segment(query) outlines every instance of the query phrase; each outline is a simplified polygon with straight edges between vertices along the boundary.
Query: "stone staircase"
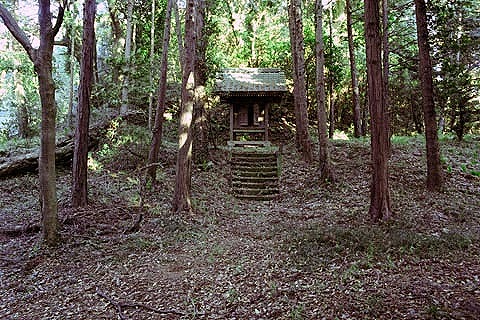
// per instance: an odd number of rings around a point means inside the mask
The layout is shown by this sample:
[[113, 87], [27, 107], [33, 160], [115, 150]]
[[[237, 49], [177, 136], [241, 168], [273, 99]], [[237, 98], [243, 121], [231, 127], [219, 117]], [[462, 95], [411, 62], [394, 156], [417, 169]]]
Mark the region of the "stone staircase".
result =
[[240, 199], [263, 200], [272, 200], [278, 195], [279, 191], [278, 187], [280, 174], [279, 163], [279, 153], [277, 147], [267, 146], [235, 146], [231, 148], [230, 158], [231, 170], [231, 180], [234, 196]]

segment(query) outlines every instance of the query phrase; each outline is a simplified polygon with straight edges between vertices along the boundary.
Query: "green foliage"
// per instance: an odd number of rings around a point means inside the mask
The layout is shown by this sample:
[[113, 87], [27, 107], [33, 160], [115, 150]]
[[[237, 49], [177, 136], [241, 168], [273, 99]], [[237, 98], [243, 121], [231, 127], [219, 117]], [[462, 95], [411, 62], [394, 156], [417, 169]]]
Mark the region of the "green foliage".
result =
[[133, 169], [143, 164], [148, 154], [148, 147], [151, 139], [150, 132], [144, 127], [134, 125], [119, 121], [114, 121], [105, 134], [105, 138], [101, 143], [100, 149], [95, 154], [95, 156], [92, 160], [100, 162], [96, 165], [99, 167], [108, 169], [114, 167], [117, 169]]
[[453, 1], [438, 0], [428, 2], [434, 17], [430, 21], [430, 26], [434, 35], [432, 41], [433, 65], [436, 72], [436, 99], [442, 115], [446, 120], [450, 131], [454, 131], [460, 141], [473, 127], [474, 123], [480, 120], [480, 108], [478, 104], [480, 93], [480, 84], [474, 80], [480, 73], [480, 67], [478, 63], [478, 53], [480, 49], [480, 38], [475, 32], [480, 28], [478, 2], [470, 0], [457, 0]]

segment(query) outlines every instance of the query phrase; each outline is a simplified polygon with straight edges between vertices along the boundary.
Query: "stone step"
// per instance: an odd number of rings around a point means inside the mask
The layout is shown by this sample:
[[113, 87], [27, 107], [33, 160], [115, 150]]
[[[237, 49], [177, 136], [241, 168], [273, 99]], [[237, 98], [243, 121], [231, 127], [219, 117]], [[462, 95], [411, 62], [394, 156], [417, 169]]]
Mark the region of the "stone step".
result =
[[252, 177], [236, 176], [232, 176], [232, 183], [234, 182], [238, 182], [257, 183], [276, 183], [278, 182], [278, 178], [277, 176], [273, 177]]
[[251, 172], [277, 172], [278, 169], [277, 166], [256, 166], [238, 165], [234, 165], [232, 169], [233, 172], [246, 172], [244, 171]]
[[259, 201], [270, 201], [276, 199], [278, 196], [278, 194], [273, 194], [269, 195], [236, 195], [234, 196], [238, 199], [250, 200]]
[[235, 195], [267, 195], [278, 194], [279, 192], [279, 190], [275, 188], [276, 189], [259, 189], [241, 188], [235, 188], [234, 191]]
[[261, 149], [255, 150], [257, 149], [247, 149], [239, 148], [235, 148], [231, 150], [232, 155], [246, 155], [257, 156], [272, 155], [276, 155], [277, 153], [277, 151], [276, 150], [272, 151]]
[[262, 171], [258, 172], [254, 171], [249, 171], [245, 170], [239, 171], [238, 170], [234, 172], [233, 173], [234, 176], [249, 177], [278, 177], [278, 173], [275, 169], [275, 171]]
[[273, 180], [267, 180], [260, 182], [240, 181], [232, 181], [232, 186], [235, 188], [248, 188], [257, 189], [261, 188], [265, 189], [272, 188], [278, 188], [278, 182], [279, 181], [271, 179]]
[[234, 162], [250, 162], [248, 163], [257, 162], [262, 162], [260, 163], [267, 162], [277, 162], [277, 157], [275, 156], [254, 157], [240, 156], [232, 156], [231, 161]]
[[231, 176], [232, 189], [235, 196], [240, 199], [261, 200], [271, 200], [275, 198], [279, 192], [278, 148], [266, 147], [233, 147], [230, 154]]
[[258, 158], [255, 158], [251, 159], [233, 159], [231, 160], [231, 164], [236, 165], [253, 165], [260, 166], [277, 165], [277, 159], [275, 158], [270, 159], [266, 160], [256, 159]]

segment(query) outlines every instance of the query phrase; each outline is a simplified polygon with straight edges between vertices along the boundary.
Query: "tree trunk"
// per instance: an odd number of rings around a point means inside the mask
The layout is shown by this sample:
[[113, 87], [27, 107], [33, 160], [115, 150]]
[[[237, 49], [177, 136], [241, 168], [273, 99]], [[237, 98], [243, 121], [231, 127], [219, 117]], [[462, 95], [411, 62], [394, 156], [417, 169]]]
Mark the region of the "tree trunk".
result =
[[160, 70], [159, 86], [154, 128], [153, 130], [151, 147], [149, 153], [149, 161], [148, 159], [149, 166], [147, 173], [153, 183], [156, 181], [156, 165], [154, 165], [158, 160], [158, 154], [162, 140], [164, 115], [166, 101], [167, 79], [168, 55], [170, 35], [172, 6], [175, 0], [168, 0], [167, 4], [165, 22], [163, 40], [162, 54]]
[[[329, 130], [329, 138], [332, 139], [334, 135], [335, 125], [335, 105], [334, 82], [334, 77], [333, 72], [331, 69], [329, 72], [329, 123], [330, 121]], [[329, 51], [331, 56], [333, 57], [333, 4], [329, 10], [329, 39], [330, 37], [329, 46]]]
[[39, 0], [39, 7], [40, 44], [36, 61], [34, 62], [35, 70], [38, 76], [39, 84], [39, 91], [41, 99], [42, 108], [41, 135], [39, 165], [40, 206], [41, 208], [43, 238], [48, 245], [54, 245], [58, 240], [58, 226], [57, 205], [55, 162], [56, 118], [55, 85], [52, 76], [52, 61], [54, 34], [52, 28], [52, 16], [50, 10], [50, 0]]
[[88, 201], [87, 179], [88, 143], [89, 120], [90, 112], [90, 100], [93, 78], [93, 62], [95, 46], [95, 37], [94, 28], [96, 5], [95, 0], [85, 0], [83, 15], [83, 36], [82, 57], [80, 75], [80, 81], [79, 100], [75, 136], [75, 143], [72, 174], [73, 175], [72, 194], [72, 206], [75, 208], [86, 206]]
[[195, 45], [196, 41], [195, 36], [194, 13], [195, 9], [195, 0], [188, 0], [187, 5], [185, 21], [185, 49], [184, 64], [182, 80], [182, 97], [180, 114], [179, 133], [179, 148], [177, 156], [176, 169], [176, 180], [172, 210], [175, 212], [187, 211], [191, 210], [190, 190], [191, 184], [192, 141], [192, 125], [194, 101], [194, 77], [195, 55]]
[[[112, 32], [113, 52], [113, 56], [116, 57], [121, 55], [121, 41], [123, 37], [123, 34], [120, 22], [118, 16], [118, 11], [116, 7], [116, 0], [107, 0], [108, 8], [110, 19]], [[120, 71], [117, 65], [112, 65], [112, 80], [116, 83], [121, 83], [120, 75]]]
[[193, 155], [195, 163], [203, 163], [209, 160], [208, 139], [208, 132], [205, 106], [207, 102], [206, 88], [207, 76], [207, 67], [206, 54], [207, 44], [205, 23], [206, 5], [206, 0], [197, 0], [198, 6], [196, 13], [195, 24], [197, 41], [196, 46], [195, 75], [195, 94], [194, 117], [194, 138], [195, 142], [194, 146]]
[[365, 25], [366, 47], [367, 67], [368, 97], [370, 110], [371, 126], [372, 179], [371, 190], [371, 200], [369, 212], [371, 219], [375, 222], [382, 220], [387, 220], [392, 216], [389, 190], [388, 167], [388, 135], [385, 124], [387, 120], [384, 101], [382, 75], [381, 42], [379, 12], [379, 0], [365, 0]]
[[440, 191], [443, 186], [443, 179], [440, 158], [440, 152], [437, 129], [436, 116], [433, 95], [433, 85], [432, 70], [428, 40], [427, 18], [425, 0], [415, 0], [415, 6], [417, 29], [417, 34], [419, 53], [419, 69], [422, 91], [424, 119], [425, 125], [426, 146], [427, 154], [427, 189], [431, 191]]
[[69, 129], [73, 128], [73, 116], [74, 96], [75, 98], [74, 92], [75, 88], [74, 87], [75, 62], [75, 44], [74, 29], [72, 26], [71, 31], [72, 29], [70, 39], [71, 39], [70, 56], [70, 70], [69, 95], [69, 99], [67, 121], [67, 125]]
[[354, 119], [353, 123], [354, 125], [354, 136], [357, 138], [363, 135], [361, 124], [361, 112], [359, 91], [358, 82], [358, 73], [356, 65], [355, 55], [355, 51], [353, 35], [353, 29], [351, 0], [346, 0], [347, 31], [348, 37], [349, 56], [351, 76], [352, 92], [353, 115]]
[[318, 125], [319, 147], [319, 162], [321, 179], [332, 181], [334, 180], [334, 174], [332, 165], [330, 160], [329, 145], [327, 130], [327, 124], [325, 102], [325, 83], [324, 68], [325, 60], [323, 34], [323, 9], [321, 0], [316, 0], [315, 14], [316, 32], [316, 91], [317, 109]]
[[43, 239], [47, 245], [53, 245], [57, 243], [58, 239], [58, 225], [57, 206], [55, 160], [56, 113], [55, 94], [55, 87], [52, 75], [52, 61], [54, 37], [58, 32], [63, 20], [64, 8], [60, 6], [55, 26], [52, 27], [52, 17], [49, 0], [39, 0], [39, 8], [38, 12], [39, 24], [40, 44], [38, 49], [34, 49], [24, 31], [20, 28], [15, 20], [2, 4], [0, 4], [0, 16], [11, 33], [24, 48], [32, 61], [39, 80], [39, 90], [42, 108], [41, 123], [41, 133], [39, 163], [38, 162], [39, 172], [40, 208], [42, 219], [42, 223]]
[[307, 96], [306, 88], [305, 71], [304, 46], [303, 33], [303, 27], [301, 9], [301, 0], [291, 0], [289, 8], [289, 21], [293, 63], [294, 93], [294, 97], [296, 120], [296, 133], [297, 149], [301, 154], [304, 161], [311, 162], [313, 159], [312, 145], [308, 129]]
[[155, 18], [156, 4], [156, 0], [152, 0], [151, 15], [150, 43], [150, 59], [149, 82], [149, 97], [148, 120], [148, 129], [152, 131], [153, 121], [153, 114], [154, 92], [153, 88], [154, 86], [154, 67], [155, 45]]
[[178, 48], [179, 64], [180, 70], [180, 74], [183, 75], [184, 53], [184, 48], [182, 36], [182, 31], [180, 17], [178, 5], [177, 1], [174, 1], [173, 6], [174, 11], [175, 15], [175, 28], [177, 36]]
[[382, 0], [382, 47], [383, 57], [382, 61], [383, 67], [383, 98], [385, 107], [386, 117], [385, 125], [388, 136], [387, 142], [388, 154], [390, 157], [391, 149], [391, 143], [390, 139], [391, 133], [390, 122], [390, 118], [389, 93], [388, 89], [389, 85], [389, 47], [388, 16], [388, 0]]
[[128, 0], [127, 7], [127, 23], [126, 30], [125, 49], [124, 56], [126, 67], [126, 71], [123, 76], [122, 90], [121, 103], [120, 113], [123, 114], [127, 113], [129, 108], [129, 81], [131, 68], [130, 63], [132, 43], [132, 36], [133, 30], [132, 26], [133, 14], [133, 0]]

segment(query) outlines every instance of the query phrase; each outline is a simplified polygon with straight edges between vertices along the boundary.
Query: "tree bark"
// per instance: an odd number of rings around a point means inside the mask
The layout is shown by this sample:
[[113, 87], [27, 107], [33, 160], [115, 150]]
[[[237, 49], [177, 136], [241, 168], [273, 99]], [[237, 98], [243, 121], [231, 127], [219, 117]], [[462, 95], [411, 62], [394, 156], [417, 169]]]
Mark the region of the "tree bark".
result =
[[177, 36], [178, 48], [179, 64], [180, 70], [180, 74], [183, 75], [184, 53], [184, 47], [183, 43], [180, 16], [178, 5], [177, 1], [174, 1], [173, 5], [173, 9], [175, 14], [175, 28]]
[[33, 64], [39, 80], [39, 90], [42, 108], [41, 123], [41, 136], [39, 162], [38, 164], [39, 172], [40, 206], [40, 210], [42, 218], [42, 223], [43, 239], [47, 245], [55, 245], [58, 240], [58, 226], [57, 207], [55, 161], [56, 112], [55, 95], [55, 88], [52, 76], [52, 61], [54, 38], [58, 32], [63, 20], [64, 8], [60, 5], [56, 24], [52, 26], [52, 17], [49, 0], [39, 0], [39, 9], [38, 13], [39, 23], [40, 44], [38, 49], [33, 48], [27, 36], [4, 6], [0, 3], [0, 16], [11, 33], [26, 51]]
[[167, 79], [168, 55], [170, 37], [171, 19], [172, 8], [174, 0], [168, 0], [167, 4], [165, 22], [163, 40], [162, 54], [160, 70], [160, 74], [158, 96], [155, 117], [155, 121], [152, 136], [152, 141], [149, 153], [149, 161], [148, 159], [149, 166], [147, 173], [153, 183], [156, 181], [156, 172], [157, 166], [153, 165], [153, 164], [157, 163], [158, 158], [158, 154], [162, 140], [164, 115], [166, 101]]
[[390, 119], [389, 92], [389, 46], [388, 15], [388, 0], [382, 0], [382, 49], [383, 57], [382, 55], [383, 75], [383, 98], [385, 107], [386, 117], [385, 125], [388, 136], [387, 142], [388, 154], [390, 157], [391, 151], [391, 143], [390, 139], [391, 133], [390, 123]]
[[152, 0], [151, 15], [150, 43], [150, 59], [149, 82], [149, 90], [150, 88], [149, 97], [148, 120], [148, 129], [151, 130], [154, 124], [153, 119], [153, 114], [154, 92], [153, 88], [154, 86], [154, 67], [155, 45], [155, 18], [156, 4], [156, 0]]
[[[335, 125], [335, 104], [334, 81], [334, 77], [333, 72], [331, 69], [329, 72], [329, 84], [328, 82], [329, 90], [329, 123], [330, 121], [329, 130], [329, 138], [332, 139], [334, 135]], [[329, 10], [329, 24], [328, 22], [329, 30], [329, 39], [330, 37], [329, 46], [329, 51], [331, 56], [333, 57], [333, 4]]]
[[296, 134], [297, 148], [305, 162], [311, 162], [313, 159], [312, 145], [308, 129], [307, 96], [306, 88], [305, 69], [304, 47], [303, 28], [301, 8], [301, 0], [290, 0], [289, 15], [290, 37], [293, 65], [294, 91], [294, 99], [296, 119]]
[[123, 76], [122, 90], [121, 103], [120, 113], [124, 114], [128, 112], [129, 106], [129, 90], [130, 68], [131, 68], [130, 64], [132, 43], [132, 36], [133, 30], [132, 26], [133, 14], [133, 0], [128, 0], [127, 5], [127, 23], [126, 30], [125, 49], [124, 56], [126, 67], [126, 71]]
[[365, 26], [366, 46], [367, 68], [368, 94], [371, 123], [371, 137], [372, 171], [371, 198], [369, 213], [372, 221], [388, 220], [392, 216], [389, 190], [388, 167], [388, 133], [386, 129], [385, 123], [387, 119], [384, 101], [382, 74], [381, 43], [379, 12], [379, 0], [365, 0]]
[[182, 98], [180, 114], [179, 133], [179, 148], [177, 156], [176, 169], [176, 181], [172, 209], [175, 212], [190, 211], [191, 207], [190, 193], [191, 181], [192, 145], [193, 140], [192, 135], [192, 127], [194, 100], [194, 77], [195, 55], [195, 45], [196, 41], [195, 36], [194, 13], [195, 9], [195, 0], [188, 0], [185, 19], [185, 51], [183, 72], [182, 81]]
[[74, 95], [74, 85], [75, 63], [75, 55], [74, 57], [75, 49], [75, 45], [74, 28], [72, 28], [71, 40], [70, 49], [70, 61], [69, 65], [70, 69], [69, 96], [69, 103], [67, 119], [67, 124], [69, 129], [73, 128], [73, 117]]
[[37, 58], [34, 63], [39, 82], [39, 91], [41, 99], [42, 109], [41, 134], [39, 168], [40, 204], [42, 217], [43, 237], [45, 241], [48, 245], [55, 245], [58, 240], [58, 225], [57, 206], [56, 183], [55, 161], [56, 117], [55, 86], [52, 75], [52, 62], [54, 34], [52, 27], [52, 19], [49, 0], [39, 0], [39, 7], [40, 44]]
[[353, 121], [354, 127], [354, 136], [357, 138], [363, 135], [361, 124], [361, 114], [360, 99], [358, 81], [358, 73], [356, 65], [355, 55], [355, 51], [353, 33], [353, 29], [351, 0], [346, 0], [347, 31], [348, 37], [349, 56], [351, 76], [352, 92], [353, 115], [354, 119]]
[[72, 174], [73, 175], [72, 194], [72, 206], [75, 208], [87, 206], [88, 200], [87, 180], [88, 168], [87, 164], [88, 158], [88, 139], [90, 108], [90, 100], [93, 78], [93, 62], [95, 46], [95, 39], [94, 26], [96, 7], [95, 0], [85, 0], [83, 14], [83, 37], [82, 56], [80, 76], [79, 105], [78, 103], [77, 119], [75, 135], [75, 143]]
[[[113, 57], [122, 55], [121, 48], [121, 41], [123, 37], [123, 33], [120, 22], [118, 16], [118, 11], [116, 7], [116, 0], [107, 0], [109, 14], [110, 18], [113, 39], [112, 37], [113, 45], [112, 44], [113, 49]], [[120, 76], [120, 71], [117, 65], [112, 65], [112, 80], [116, 83], [121, 83]]]
[[435, 108], [433, 96], [433, 82], [429, 43], [428, 38], [427, 17], [425, 0], [415, 0], [415, 8], [417, 28], [417, 34], [419, 53], [419, 69], [422, 91], [422, 100], [424, 117], [427, 155], [427, 180], [426, 182], [428, 191], [440, 191], [443, 186], [443, 180], [442, 169], [440, 159], [440, 151], [438, 139], [438, 135]]
[[195, 94], [194, 117], [194, 138], [195, 142], [194, 146], [193, 155], [195, 163], [203, 163], [209, 160], [208, 139], [208, 132], [205, 106], [207, 102], [206, 88], [207, 76], [207, 67], [206, 54], [207, 44], [205, 23], [206, 5], [206, 0], [197, 0], [198, 6], [196, 10], [195, 25], [197, 41], [196, 46], [195, 73]]
[[317, 111], [318, 125], [319, 147], [319, 156], [320, 174], [322, 180], [334, 181], [335, 178], [332, 165], [330, 159], [329, 145], [327, 129], [327, 124], [325, 102], [325, 83], [324, 68], [325, 60], [323, 34], [323, 9], [321, 0], [316, 0], [315, 14], [316, 38], [316, 44], [315, 48], [316, 52], [316, 89]]

